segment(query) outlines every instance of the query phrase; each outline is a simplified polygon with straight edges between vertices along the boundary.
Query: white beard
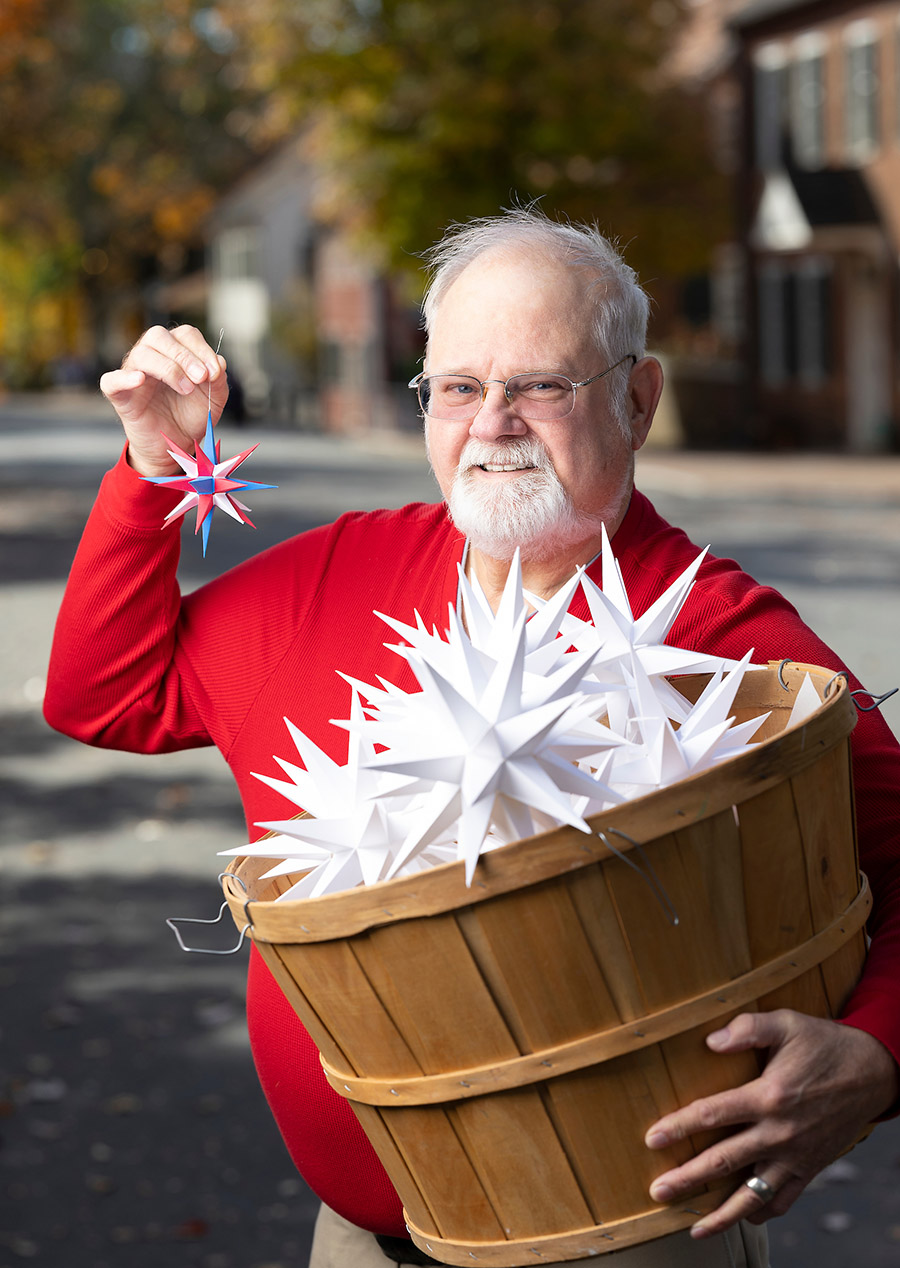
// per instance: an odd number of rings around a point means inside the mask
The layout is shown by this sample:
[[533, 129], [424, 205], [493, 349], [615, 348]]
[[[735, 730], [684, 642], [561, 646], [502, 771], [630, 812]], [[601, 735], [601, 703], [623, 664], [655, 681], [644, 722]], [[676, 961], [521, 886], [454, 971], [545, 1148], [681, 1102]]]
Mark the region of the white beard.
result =
[[[448, 500], [448, 507], [453, 522], [475, 548], [494, 559], [508, 560], [519, 547], [525, 559], [540, 560], [552, 557], [562, 547], [570, 547], [599, 536], [604, 517], [577, 511], [553, 467], [547, 452], [535, 438], [527, 437], [500, 444], [470, 439], [463, 450]], [[473, 469], [486, 464], [518, 465], [534, 468], [508, 480], [491, 481], [474, 478]]]

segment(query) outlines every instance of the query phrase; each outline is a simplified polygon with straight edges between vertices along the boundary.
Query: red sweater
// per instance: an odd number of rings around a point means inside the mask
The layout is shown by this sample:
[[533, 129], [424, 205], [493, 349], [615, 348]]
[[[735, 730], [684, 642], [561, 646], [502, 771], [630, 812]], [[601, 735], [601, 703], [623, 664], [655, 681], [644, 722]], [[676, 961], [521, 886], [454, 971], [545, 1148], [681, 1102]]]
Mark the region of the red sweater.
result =
[[[274, 547], [182, 599], [175, 576], [180, 543], [178, 531], [160, 531], [165, 499], [122, 462], [106, 476], [73, 565], [55, 636], [45, 703], [49, 724], [88, 744], [150, 753], [214, 743], [226, 758], [240, 789], [251, 837], [256, 822], [284, 817], [285, 801], [250, 772], [281, 774], [271, 758], [292, 752], [283, 717], [290, 718], [338, 762], [346, 760], [347, 736], [328, 720], [348, 716], [350, 690], [337, 669], [374, 684], [380, 674], [409, 691], [417, 687], [405, 662], [383, 646], [392, 637], [373, 608], [409, 622], [417, 608], [427, 626], [445, 627], [448, 603], [454, 603], [464, 542], [441, 505], [415, 504], [396, 511], [354, 513]], [[326, 1085], [313, 1044], [255, 951], [247, 980], [250, 1040], [262, 1085], [295, 1163], [315, 1193], [351, 1222], [376, 1232], [405, 1234], [399, 1200], [347, 1103]], [[861, 859], [877, 900], [869, 928], [874, 939], [864, 975], [845, 1012], [845, 1020], [875, 1035], [900, 1059], [900, 807], [900, 748], [877, 711], [861, 715], [852, 738]], [[753, 581], [732, 561], [708, 557], [669, 639], [673, 644], [738, 659], [752, 646], [756, 663], [783, 658], [845, 668], [778, 593]], [[644, 611], [699, 552], [684, 533], [666, 523], [637, 491], [613, 543], [635, 614]], [[587, 607], [579, 591], [570, 610], [588, 620]]]

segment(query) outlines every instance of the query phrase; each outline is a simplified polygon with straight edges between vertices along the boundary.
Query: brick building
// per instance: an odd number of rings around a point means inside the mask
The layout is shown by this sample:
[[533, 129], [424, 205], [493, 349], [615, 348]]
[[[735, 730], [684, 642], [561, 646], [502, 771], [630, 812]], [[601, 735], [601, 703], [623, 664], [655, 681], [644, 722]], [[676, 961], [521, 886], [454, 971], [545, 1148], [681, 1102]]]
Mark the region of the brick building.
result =
[[743, 101], [744, 137], [738, 174], [739, 237], [744, 253], [747, 311], [745, 342], [747, 437], [758, 444], [872, 451], [900, 448], [900, 38], [900, 3], [856, 3], [840, 0], [754, 0], [731, 20], [737, 43], [737, 73]]

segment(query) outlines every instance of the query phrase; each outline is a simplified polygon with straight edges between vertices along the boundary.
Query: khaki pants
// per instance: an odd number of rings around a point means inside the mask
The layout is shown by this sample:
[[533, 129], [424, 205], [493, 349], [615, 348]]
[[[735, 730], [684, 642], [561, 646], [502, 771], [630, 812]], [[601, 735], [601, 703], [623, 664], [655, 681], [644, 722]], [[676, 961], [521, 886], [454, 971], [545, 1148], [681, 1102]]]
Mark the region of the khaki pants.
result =
[[[589, 1260], [569, 1261], [557, 1268], [584, 1268], [588, 1262], [602, 1263], [609, 1268], [769, 1268], [766, 1228], [742, 1224], [727, 1234], [698, 1241], [692, 1240], [687, 1231]], [[394, 1268], [394, 1261], [385, 1256], [372, 1234], [351, 1224], [329, 1208], [323, 1205], [317, 1218], [309, 1268]]]

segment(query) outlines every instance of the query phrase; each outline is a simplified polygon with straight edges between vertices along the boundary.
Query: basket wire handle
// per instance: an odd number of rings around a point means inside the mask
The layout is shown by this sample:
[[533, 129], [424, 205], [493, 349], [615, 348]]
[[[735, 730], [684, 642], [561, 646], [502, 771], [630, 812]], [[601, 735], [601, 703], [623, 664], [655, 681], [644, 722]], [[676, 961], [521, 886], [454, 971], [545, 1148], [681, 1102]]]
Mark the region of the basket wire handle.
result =
[[[858, 688], [850, 691], [850, 696], [859, 712], [870, 712], [879, 707], [889, 699], [900, 691], [900, 687], [894, 687], [879, 695], [864, 688]], [[793, 662], [788, 658], [783, 660], [779, 663], [777, 671], [779, 683], [785, 690], [789, 690], [789, 686], [785, 681], [783, 675], [784, 666]], [[824, 689], [823, 696], [828, 699], [833, 685], [837, 680], [843, 678], [846, 682], [846, 675], [842, 672], [838, 672], [829, 680]], [[872, 702], [868, 705], [861, 705], [857, 699], [858, 696], [868, 696]]]
[[[674, 907], [642, 847], [639, 843], [622, 831], [614, 828], [597, 831], [597, 836], [618, 859], [637, 872], [650, 888], [671, 925], [676, 926], [680, 923], [679, 917]], [[625, 853], [616, 849], [610, 842], [606, 832], [612, 833], [625, 839], [640, 856], [644, 864], [643, 868]]]
[[[888, 690], [879, 696], [863, 688], [861, 688], [851, 691], [850, 694], [858, 711], [863, 712], [867, 712], [872, 711], [877, 708], [888, 699], [897, 693], [900, 688], [896, 687]], [[871, 701], [870, 705], [863, 705], [859, 703], [856, 697], [861, 695], [870, 697]]]
[[[211, 925], [220, 923], [228, 904], [227, 898], [222, 904], [217, 917], [209, 919], [180, 917], [166, 918], [166, 923], [172, 930], [181, 949], [186, 952], [220, 956], [236, 954], [241, 948], [247, 932], [253, 925], [247, 909], [251, 900], [249, 895], [244, 904], [245, 924], [234, 947], [222, 949], [214, 949], [189, 946], [185, 943], [177, 926], [181, 924], [198, 924]], [[242, 878], [230, 872], [219, 873], [218, 880], [220, 884], [226, 876], [240, 884], [246, 895], [247, 891], [246, 885]]]

